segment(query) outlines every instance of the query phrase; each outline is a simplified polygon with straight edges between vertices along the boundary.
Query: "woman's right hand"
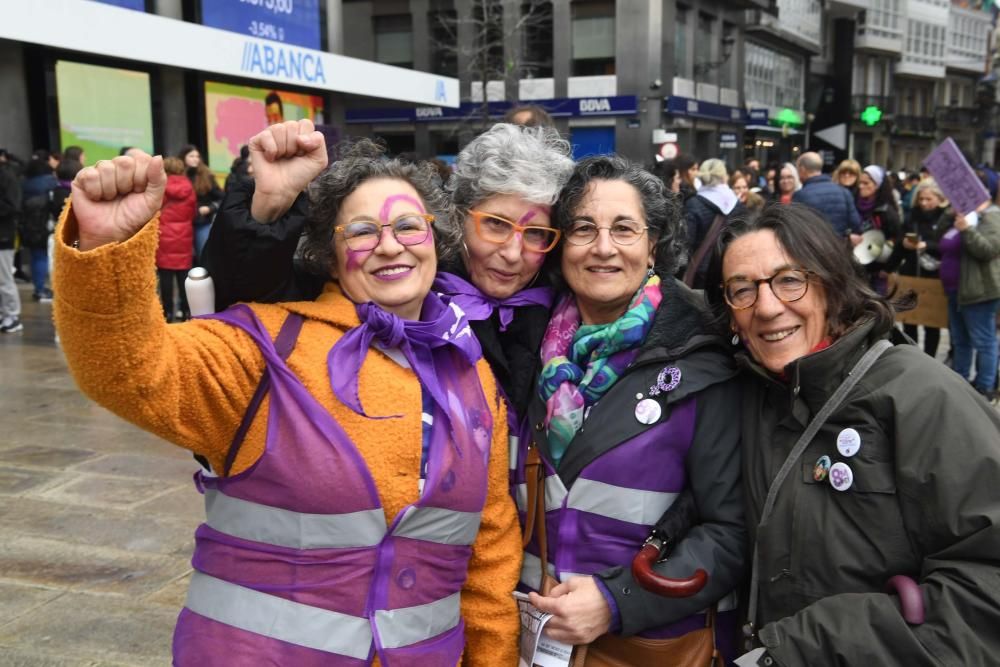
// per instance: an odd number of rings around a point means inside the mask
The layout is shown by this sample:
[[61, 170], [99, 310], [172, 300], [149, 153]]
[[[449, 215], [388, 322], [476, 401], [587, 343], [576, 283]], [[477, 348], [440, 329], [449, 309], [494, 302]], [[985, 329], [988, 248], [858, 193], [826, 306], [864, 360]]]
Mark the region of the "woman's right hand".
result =
[[167, 180], [161, 156], [152, 157], [142, 153], [134, 157], [122, 156], [99, 161], [94, 166], [81, 169], [72, 183], [72, 210], [78, 225], [80, 250], [90, 250], [106, 244], [127, 240], [140, 230], [160, 210]]
[[249, 150], [254, 173], [255, 189], [251, 205], [251, 215], [255, 220], [265, 223], [273, 222], [282, 216], [292, 205], [297, 197], [306, 187], [327, 165], [328, 159], [324, 137], [307, 118], [299, 121], [289, 121], [271, 126], [250, 139]]

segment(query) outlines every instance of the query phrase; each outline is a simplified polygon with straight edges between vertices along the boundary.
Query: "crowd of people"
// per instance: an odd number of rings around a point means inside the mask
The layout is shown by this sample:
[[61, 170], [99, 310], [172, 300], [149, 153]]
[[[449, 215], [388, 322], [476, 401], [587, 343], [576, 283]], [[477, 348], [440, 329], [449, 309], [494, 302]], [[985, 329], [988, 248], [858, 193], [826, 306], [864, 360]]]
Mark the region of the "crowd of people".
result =
[[[1000, 415], [988, 402], [996, 380], [996, 328], [991, 356], [982, 344], [1000, 302], [1000, 209], [990, 203], [975, 216], [954, 214], [934, 181], [916, 179], [899, 197], [885, 168], [845, 163], [830, 177], [815, 152], [763, 171], [755, 160], [732, 170], [722, 160], [680, 156], [651, 170], [614, 155], [571, 160], [569, 147], [540, 109], [525, 108], [479, 135], [460, 152], [452, 168], [393, 157], [367, 138], [343, 145], [332, 162], [323, 135], [307, 120], [278, 123], [252, 138], [224, 199], [197, 184], [198, 151], [165, 159], [138, 152], [80, 170], [55, 237], [55, 319], [70, 369], [84, 392], [123, 417], [200, 456], [207, 520], [197, 531], [191, 585], [173, 637], [176, 665], [518, 665], [519, 603], [550, 614], [545, 634], [574, 648], [576, 665], [674, 664], [695, 645], [740, 666], [990, 664], [1000, 646], [1000, 504], [991, 488], [1000, 473]], [[951, 332], [951, 369], [933, 358], [938, 343], [927, 329], [922, 352], [894, 321], [914, 304], [912, 294], [891, 291], [885, 278], [896, 271], [940, 277], [961, 332]], [[200, 258], [214, 280], [217, 314], [171, 325], [154, 287], [178, 276], [199, 232], [187, 217], [213, 217]], [[702, 579], [682, 595], [661, 596], [632, 565], [651, 535], [662, 545], [651, 574], [676, 584], [700, 570]], [[895, 243], [889, 257], [861, 267], [851, 249], [873, 228]]]
[[[23, 330], [18, 282], [30, 282], [33, 287], [32, 300], [47, 304], [53, 302], [54, 294], [50, 284], [51, 235], [77, 173], [88, 163], [86, 153], [78, 146], [69, 146], [60, 154], [43, 149], [35, 150], [26, 162], [0, 148], [0, 333], [15, 333]], [[161, 301], [167, 321], [187, 320], [190, 316], [184, 289], [184, 278], [189, 270], [198, 263], [215, 215], [227, 191], [253, 178], [253, 170], [246, 145], [232, 164], [223, 191], [195, 145], [186, 145], [166, 162], [169, 183], [163, 206], [160, 247], [157, 254]], [[135, 156], [143, 151], [127, 146], [120, 149], [119, 156]]]

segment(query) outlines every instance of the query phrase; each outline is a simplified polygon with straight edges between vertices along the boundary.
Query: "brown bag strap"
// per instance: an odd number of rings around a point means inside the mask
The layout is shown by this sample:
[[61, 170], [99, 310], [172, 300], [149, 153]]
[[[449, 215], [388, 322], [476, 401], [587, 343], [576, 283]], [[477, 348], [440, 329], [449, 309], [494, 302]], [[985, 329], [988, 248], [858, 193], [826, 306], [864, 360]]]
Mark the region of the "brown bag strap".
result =
[[689, 287], [693, 286], [696, 273], [706, 255], [714, 244], [727, 217], [720, 213], [716, 215], [708, 232], [699, 247], [690, 261], [684, 274], [683, 281]]
[[522, 549], [526, 548], [532, 538], [537, 518], [536, 505], [540, 490], [544, 498], [543, 478], [544, 472], [536, 447], [528, 446], [525, 465], [526, 501], [525, 510], [526, 514], [522, 537]]

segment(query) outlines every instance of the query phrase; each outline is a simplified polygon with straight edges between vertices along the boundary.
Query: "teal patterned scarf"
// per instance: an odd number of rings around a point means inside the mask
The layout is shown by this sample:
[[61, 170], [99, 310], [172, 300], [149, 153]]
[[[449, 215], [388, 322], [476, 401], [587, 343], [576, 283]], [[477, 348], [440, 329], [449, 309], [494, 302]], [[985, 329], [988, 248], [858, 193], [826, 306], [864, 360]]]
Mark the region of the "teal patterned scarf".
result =
[[585, 410], [598, 401], [617, 381], [621, 374], [635, 358], [650, 329], [662, 297], [659, 277], [650, 276], [638, 291], [624, 314], [613, 322], [605, 324], [582, 325], [575, 295], [569, 294], [562, 297], [556, 306], [542, 342], [541, 355], [543, 366], [539, 383], [539, 393], [547, 407], [546, 423], [549, 446], [554, 465], [558, 466], [568, 446], [583, 423]]

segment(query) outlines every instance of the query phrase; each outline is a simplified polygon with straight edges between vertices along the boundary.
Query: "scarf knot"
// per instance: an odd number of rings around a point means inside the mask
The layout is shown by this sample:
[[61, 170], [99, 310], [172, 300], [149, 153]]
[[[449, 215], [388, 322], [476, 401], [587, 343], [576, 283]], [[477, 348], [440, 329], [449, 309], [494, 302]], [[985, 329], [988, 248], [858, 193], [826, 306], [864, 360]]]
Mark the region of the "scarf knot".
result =
[[378, 341], [385, 349], [400, 349], [414, 373], [431, 396], [432, 400], [448, 415], [451, 411], [438, 369], [439, 362], [449, 366], [454, 362], [445, 359], [443, 348], [449, 347], [458, 352], [467, 364], [474, 366], [483, 353], [469, 326], [463, 311], [458, 306], [446, 304], [435, 293], [429, 293], [424, 301], [421, 320], [404, 320], [371, 302], [354, 305], [361, 324], [346, 332], [331, 349], [327, 359], [331, 388], [336, 397], [355, 412], [369, 418], [360, 402], [358, 380], [361, 367], [373, 341]]
[[434, 289], [449, 297], [453, 302], [458, 304], [472, 321], [480, 321], [489, 319], [495, 311], [499, 311], [500, 331], [504, 332], [512, 321], [516, 307], [538, 305], [550, 308], [554, 297], [553, 289], [547, 287], [540, 287], [523, 289], [509, 297], [501, 299], [489, 296], [482, 292], [473, 284], [457, 275], [443, 272], [438, 274], [433, 286]]
[[374, 339], [384, 347], [389, 349], [401, 347], [406, 338], [406, 330], [403, 319], [368, 302], [357, 305], [356, 311], [363, 326], [367, 326]]

